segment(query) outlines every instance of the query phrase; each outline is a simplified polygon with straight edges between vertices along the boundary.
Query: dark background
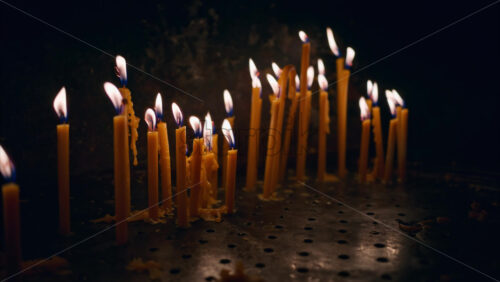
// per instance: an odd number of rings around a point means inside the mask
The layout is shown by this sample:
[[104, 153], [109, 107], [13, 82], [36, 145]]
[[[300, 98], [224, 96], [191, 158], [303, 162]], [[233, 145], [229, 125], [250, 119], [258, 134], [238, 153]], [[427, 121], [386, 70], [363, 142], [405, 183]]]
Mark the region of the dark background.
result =
[[[112, 55], [121, 54], [133, 65], [204, 100], [200, 102], [154, 78], [129, 67], [129, 87], [132, 92], [137, 114], [142, 119], [146, 108], [152, 106], [157, 92], [163, 93], [164, 109], [172, 139], [174, 128], [169, 104], [174, 101], [179, 104], [186, 118], [191, 115], [202, 117], [209, 110], [219, 128], [225, 115], [222, 94], [225, 87], [231, 91], [235, 105], [236, 125], [241, 167], [246, 159], [246, 139], [245, 130], [248, 126], [250, 95], [250, 80], [248, 72], [248, 58], [252, 57], [263, 74], [271, 71], [270, 62], [275, 61], [281, 66], [291, 63], [299, 67], [301, 44], [297, 34], [301, 29], [307, 32], [311, 40], [311, 64], [320, 56], [325, 60], [328, 82], [335, 81], [334, 58], [328, 47], [324, 28], [332, 27], [341, 50], [350, 45], [357, 51], [353, 72], [479, 9], [493, 1], [396, 1], [304, 1], [300, 3], [285, 1], [106, 1], [66, 1], [62, 2], [12, 1], [13, 5], [67, 32]], [[386, 88], [396, 88], [406, 101], [410, 110], [408, 159], [421, 168], [442, 171], [458, 167], [483, 173], [498, 173], [500, 152], [497, 110], [499, 103], [498, 78], [499, 52], [499, 5], [495, 5], [352, 76], [349, 93], [349, 154], [353, 160], [357, 157], [359, 142], [359, 112], [356, 101], [364, 93], [367, 79], [377, 80], [380, 87], [384, 132], [387, 128], [389, 114], [383, 93]], [[64, 84], [67, 88], [71, 129], [71, 171], [73, 175], [112, 171], [112, 118], [115, 112], [101, 87], [106, 80], [119, 84], [114, 72], [114, 58], [0, 3], [1, 38], [0, 53], [0, 141], [15, 162], [23, 190], [50, 189], [56, 184], [56, 157], [55, 128], [58, 120], [52, 108], [53, 98]], [[329, 138], [329, 150], [334, 158], [336, 144], [335, 89], [332, 85], [330, 92], [333, 131]], [[145, 165], [145, 123], [140, 122], [140, 167]], [[264, 99], [263, 126], [267, 128], [268, 100]], [[271, 93], [267, 81], [262, 79], [265, 94]], [[316, 116], [314, 111], [312, 121], [315, 129]], [[317, 145], [312, 136], [310, 144]]]

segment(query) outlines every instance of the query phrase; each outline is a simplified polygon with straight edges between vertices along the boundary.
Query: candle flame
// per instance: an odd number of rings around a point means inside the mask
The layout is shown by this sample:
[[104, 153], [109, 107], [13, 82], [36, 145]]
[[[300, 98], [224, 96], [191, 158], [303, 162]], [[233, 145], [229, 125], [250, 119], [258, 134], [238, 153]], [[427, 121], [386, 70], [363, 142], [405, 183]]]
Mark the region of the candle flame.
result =
[[111, 101], [117, 113], [117, 114], [121, 114], [123, 110], [123, 100], [122, 96], [117, 87], [113, 84], [109, 82], [105, 82], [104, 84], [104, 88], [107, 95]]
[[300, 79], [298, 74], [296, 74], [295, 79], [296, 88], [296, 92], [299, 92], [300, 90]]
[[310, 89], [312, 85], [314, 78], [314, 68], [311, 66], [309, 66], [307, 70], [307, 85], [308, 89]]
[[162, 97], [160, 93], [158, 93], [155, 102], [155, 111], [157, 119], [161, 121], [162, 119], [163, 121], [163, 110]]
[[325, 75], [325, 67], [322, 59], [318, 59], [317, 63], [318, 67], [318, 75]]
[[319, 74], [318, 77], [318, 84], [323, 91], [327, 91], [328, 89], [328, 82], [326, 78], [323, 74]]
[[405, 104], [404, 101], [399, 94], [394, 88], [392, 91], [394, 100], [396, 105], [399, 106], [404, 107]]
[[364, 97], [361, 97], [359, 100], [360, 113], [361, 119], [362, 120], [368, 119], [370, 114], [368, 106]]
[[353, 59], [354, 59], [355, 53], [354, 49], [350, 47], [347, 47], [346, 55], [345, 64], [347, 68], [351, 68], [352, 67]]
[[390, 90], [386, 90], [385, 93], [386, 97], [390, 110], [391, 114], [393, 118], [396, 116], [396, 106], [395, 104], [393, 92]]
[[371, 95], [371, 99], [373, 103], [374, 106], [377, 106], [378, 102], [378, 84], [375, 82], [374, 81], [372, 90]]
[[274, 72], [276, 77], [279, 78], [282, 72], [282, 69], [274, 62], [272, 62], [272, 68]]
[[257, 88], [262, 89], [262, 87], [260, 79], [257, 77], [256, 77], [252, 79], [252, 86], [253, 88]]
[[269, 83], [272, 89], [274, 94], [279, 98], [280, 94], [279, 92], [280, 92], [279, 86], [277, 81], [276, 80], [272, 75], [268, 74], [266, 76]]
[[223, 93], [223, 96], [226, 113], [227, 113], [229, 117], [233, 116], [233, 101], [230, 93], [226, 88]]
[[340, 55], [339, 49], [334, 38], [333, 32], [331, 28], [328, 27], [326, 31], [327, 31], [327, 35], [328, 41], [329, 46], [333, 54], [337, 57], [341, 56]]
[[373, 86], [373, 82], [370, 80], [368, 80], [367, 83], [367, 94], [369, 98], [371, 98]]
[[8, 181], [14, 181], [15, 179], [15, 169], [14, 165], [5, 151], [1, 145], [0, 146], [0, 172], [4, 178]]
[[190, 124], [194, 132], [195, 136], [195, 138], [201, 138], [202, 136], [202, 126], [201, 122], [198, 117], [194, 116], [191, 116], [189, 119]]
[[174, 118], [175, 121], [177, 126], [180, 127], [183, 125], [183, 116], [182, 112], [180, 108], [176, 103], [172, 103], [172, 111]]
[[309, 41], [309, 39], [307, 35], [304, 31], [300, 30], [302, 31], [299, 31], [299, 36], [302, 42], [304, 43], [308, 43]]
[[249, 69], [250, 75], [252, 79], [252, 80], [259, 77], [260, 75], [260, 74], [253, 60], [250, 57], [249, 62]]
[[63, 86], [56, 96], [53, 102], [53, 106], [55, 111], [61, 122], [62, 123], [68, 122], [67, 121], [67, 107], [66, 90]]
[[125, 58], [119, 55], [117, 56], [116, 57], [116, 68], [115, 66], [117, 76], [120, 80], [121, 85], [124, 86], [127, 84], [127, 73], [126, 62]]
[[235, 141], [233, 132], [230, 122], [226, 119], [224, 119], [222, 126], [222, 131], [224, 135], [224, 136], [228, 143], [230, 148], [233, 149], [235, 148]]
[[212, 151], [212, 141], [213, 127], [213, 123], [211, 117], [209, 113], [206, 114], [205, 119], [203, 132], [203, 136], [205, 147], [206, 147], [208, 151]]
[[150, 131], [154, 131], [156, 128], [156, 115], [154, 111], [150, 108], [148, 108], [145, 113], [145, 115], [144, 119], [147, 124], [149, 132]]

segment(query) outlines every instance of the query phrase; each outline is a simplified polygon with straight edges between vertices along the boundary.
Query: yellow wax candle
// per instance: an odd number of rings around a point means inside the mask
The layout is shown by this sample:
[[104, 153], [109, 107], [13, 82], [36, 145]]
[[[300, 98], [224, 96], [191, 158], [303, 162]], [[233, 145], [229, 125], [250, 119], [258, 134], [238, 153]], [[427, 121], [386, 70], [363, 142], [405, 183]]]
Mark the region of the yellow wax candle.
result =
[[301, 96], [300, 96], [298, 136], [298, 149], [297, 153], [296, 176], [297, 180], [301, 181], [305, 180], [305, 167], [307, 146], [303, 141], [307, 142], [307, 97], [307, 80], [305, 79], [307, 75], [307, 68], [309, 67], [310, 51], [310, 45], [309, 40], [305, 32], [301, 31], [300, 30], [299, 35], [303, 43], [302, 45], [301, 68], [300, 77], [302, 78], [300, 81], [300, 90]]
[[[210, 180], [212, 191], [212, 197], [216, 200], [218, 199], [217, 195], [218, 189], [218, 176], [219, 164], [212, 173], [209, 178]], [[212, 151], [214, 155], [215, 160], [218, 164], [218, 134], [213, 133], [212, 138]]]
[[[249, 133], [248, 150], [247, 172], [246, 185], [246, 191], [254, 191], [256, 183], [258, 171], [258, 160], [260, 131], [261, 111], [262, 104], [261, 93], [261, 87], [252, 87], [252, 95], [251, 112]], [[252, 82], [256, 85], [253, 86], [260, 86], [260, 81], [257, 77], [253, 81], [258, 80], [258, 82]]]
[[398, 143], [398, 164], [399, 180], [403, 182], [406, 180], [406, 165], [407, 145], [408, 123], [408, 109], [404, 107], [401, 111], [399, 120], [400, 125], [398, 130], [402, 133], [398, 134]]
[[107, 81], [104, 85], [105, 91], [113, 104], [117, 113], [113, 120], [114, 138], [114, 170], [115, 192], [115, 219], [117, 224], [116, 229], [116, 239], [118, 244], [123, 244], [127, 242], [128, 238], [128, 230], [127, 219], [130, 214], [130, 174], [128, 148], [127, 131], [127, 122], [126, 111], [122, 102], [123, 99], [118, 89], [112, 84]]
[[387, 148], [385, 164], [384, 175], [384, 181], [389, 182], [392, 177], [392, 171], [394, 164], [393, 162], [394, 160], [395, 147], [397, 130], [398, 124], [398, 120], [396, 116], [396, 102], [392, 92], [386, 89], [386, 95], [392, 117], [393, 117], [390, 122]]
[[273, 159], [275, 153], [276, 145], [275, 135], [276, 127], [278, 116], [277, 117], [278, 112], [279, 102], [276, 97], [271, 103], [271, 113], [269, 130], [267, 150], [266, 154], [265, 171], [264, 178], [263, 197], [268, 200], [271, 196], [272, 191], [271, 186], [272, 185]]
[[226, 174], [225, 183], [225, 202], [227, 209], [227, 214], [233, 214], [235, 205], [235, 189], [236, 177], [237, 155], [237, 151], [235, 148], [235, 143], [233, 131], [229, 121], [225, 119], [222, 126], [222, 130], [225, 138], [230, 148], [228, 152], [227, 159], [228, 169]]
[[151, 109], [147, 109], [145, 115], [145, 120], [148, 126], [147, 139], [147, 148], [148, 146], [147, 154], [148, 164], [147, 168], [148, 174], [148, 210], [150, 218], [154, 220], [158, 220], [159, 213], [158, 200], [159, 202], [158, 179], [158, 144], [159, 142], [158, 133], [156, 130], [156, 113]]
[[[124, 102], [126, 108], [125, 112], [127, 117], [128, 124], [130, 132], [127, 131], [127, 139], [130, 135], [130, 145], [126, 145], [132, 150], [134, 160], [132, 165], [136, 166], [138, 165], [136, 144], [138, 137], [138, 128], [140, 119], [135, 116], [135, 112], [133, 108], [133, 104], [130, 89], [126, 88], [127, 80], [127, 75], [126, 60], [121, 56], [116, 56], [116, 70], [122, 86], [119, 90], [123, 98], [127, 102]], [[128, 173], [128, 179], [130, 176]]]
[[189, 120], [192, 127], [195, 133], [195, 137], [193, 140], [193, 150], [191, 155], [192, 177], [192, 183], [190, 199], [190, 216], [194, 218], [199, 217], [199, 210], [201, 207], [201, 167], [203, 147], [202, 128], [201, 122], [196, 116], [191, 116]]
[[370, 125], [371, 121], [369, 117], [369, 109], [365, 99], [361, 97], [359, 104], [361, 112], [362, 128], [361, 140], [360, 147], [359, 172], [360, 181], [363, 183], [366, 182], [366, 178], [368, 163], [368, 154], [370, 134]]
[[176, 191], [175, 199], [176, 197], [177, 217], [177, 226], [185, 228], [189, 227], [189, 215], [187, 191], [186, 180], [186, 127], [182, 126], [183, 122], [183, 118], [182, 113], [180, 109], [176, 103], [172, 103], [172, 110], [176, 123], [178, 127], [176, 130]]
[[206, 179], [207, 180], [209, 185], [205, 188], [207, 189], [204, 193], [203, 205], [201, 206], [204, 208], [208, 207], [208, 203], [209, 204], [215, 200], [213, 193], [214, 189], [213, 185], [214, 185], [211, 181], [211, 176], [212, 176], [217, 173], [218, 165], [217, 161], [215, 159], [215, 154], [212, 152], [207, 152], [203, 157], [203, 164], [205, 169]]
[[300, 87], [300, 81], [297, 76], [295, 67], [291, 66], [288, 73], [288, 80], [289, 84], [288, 89], [288, 97], [291, 101], [290, 109], [288, 115], [287, 122], [285, 130], [285, 137], [283, 143], [283, 148], [280, 152], [278, 179], [279, 182], [283, 182], [285, 177], [287, 165], [287, 161], [294, 124], [297, 106], [300, 98], [300, 92], [297, 91]]
[[[234, 122], [233, 103], [232, 98], [229, 91], [226, 88], [223, 93], [224, 103], [226, 112], [228, 116], [227, 118], [232, 127], [234, 127]], [[222, 177], [223, 181], [225, 181], [226, 177], [227, 163], [227, 153], [229, 146], [227, 142], [224, 138], [223, 142], [222, 163]], [[225, 182], [222, 184], [225, 185]]]
[[158, 134], [159, 138], [160, 158], [160, 166], [161, 188], [161, 201], [163, 209], [168, 212], [172, 210], [172, 197], [171, 174], [171, 163], [169, 145], [168, 135], [166, 123], [163, 120], [163, 110], [161, 94], [158, 93], [155, 104], [155, 110], [158, 122], [157, 127]]
[[329, 132], [329, 103], [327, 90], [328, 88], [328, 82], [324, 74], [324, 66], [322, 60], [319, 59], [318, 62], [318, 85], [320, 86], [319, 105], [318, 145], [318, 169], [317, 179], [321, 182], [325, 180], [326, 172], [326, 136]]
[[67, 124], [67, 116], [66, 93], [65, 86], [59, 92], [53, 102], [54, 109], [62, 124], [57, 125], [57, 148], [58, 170], [58, 183], [59, 205], [59, 233], [62, 235], [70, 235], [70, 186], [69, 163], [69, 124]]
[[380, 109], [377, 105], [376, 107], [372, 107], [373, 123], [373, 133], [375, 145], [376, 155], [373, 174], [374, 178], [382, 178], [384, 170], [384, 158], [383, 139], [381, 126]]
[[22, 259], [21, 255], [20, 218], [19, 195], [19, 189], [18, 185], [14, 183], [15, 173], [13, 164], [4, 150], [2, 146], [0, 146], [0, 171], [7, 183], [2, 186], [3, 212], [5, 259], [5, 265], [8, 276], [18, 273], [21, 269], [21, 265]]

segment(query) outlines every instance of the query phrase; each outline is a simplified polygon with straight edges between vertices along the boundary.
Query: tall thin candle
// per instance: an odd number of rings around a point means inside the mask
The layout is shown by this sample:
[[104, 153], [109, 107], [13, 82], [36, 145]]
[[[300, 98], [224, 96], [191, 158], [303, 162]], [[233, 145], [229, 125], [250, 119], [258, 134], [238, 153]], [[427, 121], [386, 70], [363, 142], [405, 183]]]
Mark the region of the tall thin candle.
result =
[[329, 118], [329, 112], [328, 87], [328, 82], [325, 76], [325, 70], [323, 62], [321, 59], [318, 59], [318, 84], [320, 89], [319, 96], [319, 114], [318, 137], [318, 156], [317, 179], [321, 182], [325, 180], [326, 172], [326, 135], [330, 133], [329, 126], [330, 119]]
[[62, 88], [54, 99], [53, 106], [59, 118], [60, 122], [57, 126], [57, 152], [58, 174], [59, 213], [59, 233], [62, 235], [66, 235], [70, 234], [70, 186], [69, 163], [69, 126], [67, 113], [66, 90], [64, 86]]
[[159, 201], [158, 190], [158, 145], [159, 141], [157, 128], [156, 125], [156, 116], [155, 112], [151, 109], [147, 109], [145, 113], [145, 120], [147, 124], [148, 128], [147, 137], [147, 148], [148, 146], [147, 154], [148, 164], [147, 168], [148, 174], [148, 209], [149, 215], [152, 220], [157, 220], [159, 215], [159, 209], [158, 205]]
[[258, 71], [252, 59], [249, 59], [249, 63], [250, 73], [252, 80], [251, 112], [249, 133], [248, 150], [247, 172], [246, 185], [246, 190], [253, 191], [255, 188], [258, 172], [259, 141], [260, 137], [261, 108], [262, 106], [262, 88]]
[[122, 101], [124, 101], [118, 89], [112, 83], [106, 82], [104, 86], [105, 91], [113, 104], [117, 114], [113, 119], [114, 137], [114, 171], [115, 193], [115, 219], [117, 223], [116, 230], [116, 239], [118, 244], [123, 244], [127, 242], [128, 238], [128, 229], [127, 218], [130, 214], [130, 172], [128, 151], [127, 128], [127, 122], [126, 111]]
[[296, 173], [297, 180], [301, 181], [305, 180], [305, 164], [306, 160], [307, 146], [304, 142], [305, 139], [307, 143], [307, 119], [308, 121], [307, 112], [307, 80], [305, 79], [307, 75], [307, 68], [309, 67], [310, 51], [310, 44], [309, 39], [306, 33], [300, 30], [299, 36], [303, 44], [302, 45], [301, 67], [300, 76], [302, 78], [300, 81], [300, 99], [299, 114], [298, 139]]
[[398, 124], [398, 120], [396, 114], [396, 106], [392, 92], [387, 89], [385, 93], [388, 102], [392, 117], [389, 127], [389, 131], [386, 156], [384, 173], [384, 177], [383, 179], [385, 183], [391, 181], [394, 163], [394, 158], [396, 138]]
[[359, 104], [361, 115], [362, 130], [360, 148], [359, 171], [360, 182], [364, 183], [366, 181], [368, 162], [368, 155], [370, 132], [370, 125], [371, 121], [370, 116], [368, 105], [364, 97], [360, 97]]
[[[234, 127], [234, 122], [233, 101], [230, 93], [226, 88], [223, 92], [223, 99], [228, 121], [231, 125], [231, 127]], [[224, 139], [223, 144], [223, 150], [222, 155], [223, 159], [222, 168], [222, 177], [223, 181], [225, 181], [226, 177], [227, 169], [227, 157], [226, 157], [229, 146], [226, 139]], [[225, 182], [222, 184], [225, 185]]]
[[171, 169], [171, 162], [167, 127], [166, 123], [163, 119], [163, 109], [162, 98], [160, 93], [158, 93], [155, 103], [155, 110], [157, 118], [157, 129], [159, 137], [160, 158], [160, 162], [161, 192], [161, 201], [163, 209], [167, 212], [170, 212], [172, 209], [172, 202]]
[[191, 163], [193, 175], [191, 175], [193, 184], [191, 188], [190, 203], [190, 215], [193, 219], [199, 217], [199, 210], [201, 207], [201, 167], [203, 146], [202, 125], [200, 119], [192, 115], [189, 119], [190, 124], [194, 132], [195, 136], [193, 140], [193, 149], [191, 157]]
[[228, 169], [226, 174], [225, 183], [225, 200], [228, 214], [233, 214], [235, 207], [235, 189], [236, 177], [237, 155], [237, 149], [235, 149], [235, 141], [234, 136], [230, 122], [226, 118], [222, 125], [222, 131], [230, 149], [227, 155], [227, 161]]
[[372, 178], [374, 179], [383, 177], [384, 165], [384, 157], [383, 140], [381, 124], [380, 109], [378, 105], [378, 86], [376, 82], [372, 86], [371, 92], [372, 110], [371, 110], [373, 122], [372, 124], [373, 128], [373, 134], [374, 138], [376, 155], [373, 172], [372, 173]]
[[2, 187], [3, 209], [4, 238], [5, 248], [5, 259], [7, 274], [12, 275], [16, 274], [21, 268], [22, 257], [21, 256], [20, 218], [19, 195], [19, 187], [15, 182], [15, 168], [2, 146], [0, 144], [0, 172], [7, 182]]
[[179, 107], [176, 103], [172, 103], [172, 112], [177, 126], [176, 133], [176, 195], [177, 221], [177, 225], [181, 227], [185, 228], [189, 227], [189, 215], [187, 191], [186, 180], [186, 128], [183, 124], [183, 116], [181, 111]]

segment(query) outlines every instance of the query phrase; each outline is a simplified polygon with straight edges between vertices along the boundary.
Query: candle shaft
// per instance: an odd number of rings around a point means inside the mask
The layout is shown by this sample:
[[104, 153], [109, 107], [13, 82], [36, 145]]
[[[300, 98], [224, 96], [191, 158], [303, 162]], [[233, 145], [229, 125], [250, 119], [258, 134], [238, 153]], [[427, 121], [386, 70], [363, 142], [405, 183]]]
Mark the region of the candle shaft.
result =
[[406, 180], [406, 165], [407, 145], [407, 141], [408, 119], [408, 109], [402, 109], [400, 115], [399, 123], [400, 123], [398, 130], [398, 164], [399, 180], [403, 182]]
[[211, 183], [212, 192], [212, 196], [216, 201], [218, 197], [218, 172], [219, 168], [218, 157], [218, 134], [213, 134], [212, 137], [212, 151], [214, 155], [215, 160], [218, 164], [216, 169], [212, 171], [212, 173], [209, 178], [210, 183]]
[[[227, 168], [227, 153], [229, 149], [229, 145], [226, 139], [224, 137], [223, 142], [223, 148], [222, 157], [223, 161], [222, 166], [222, 178], [224, 182], [226, 178]], [[231, 126], [231, 128], [234, 128], [234, 116], [227, 118]], [[225, 185], [225, 183], [222, 184]]]
[[172, 210], [172, 197], [171, 174], [171, 163], [169, 146], [168, 135], [166, 126], [166, 122], [159, 122], [157, 128], [159, 137], [160, 157], [160, 166], [161, 170], [160, 174], [161, 178], [161, 197], [162, 207], [167, 211]]
[[21, 253], [20, 230], [20, 219], [19, 196], [19, 186], [13, 182], [2, 185], [3, 207], [4, 231], [5, 257], [6, 268], [8, 275], [12, 275], [21, 270]]
[[116, 229], [116, 239], [118, 244], [123, 244], [127, 242], [128, 238], [128, 226], [126, 220], [130, 213], [130, 182], [128, 178], [130, 174], [128, 149], [127, 130], [127, 120], [125, 114], [115, 116], [113, 120], [114, 124], [114, 170], [115, 192], [115, 219], [117, 224]]
[[342, 69], [340, 72], [338, 82], [338, 93], [337, 97], [338, 117], [338, 169], [339, 177], [344, 178], [347, 172], [346, 167], [346, 144], [347, 122], [347, 110], [348, 90], [348, 86], [350, 71]]
[[368, 161], [368, 151], [369, 147], [370, 131], [370, 126], [371, 120], [367, 119], [362, 121], [362, 127], [361, 142], [360, 151], [359, 170], [359, 174], [360, 180], [363, 184], [366, 180]]
[[233, 149], [228, 151], [227, 158], [228, 170], [226, 176], [225, 183], [226, 181], [225, 188], [225, 198], [227, 209], [228, 214], [233, 214], [235, 205], [235, 182], [236, 176], [237, 154], [237, 150]]
[[380, 109], [377, 105], [376, 107], [372, 107], [373, 125], [373, 132], [374, 140], [375, 144], [376, 156], [374, 167], [373, 174], [374, 179], [383, 177], [384, 167], [384, 158], [383, 139], [381, 126]]
[[277, 154], [276, 149], [276, 126], [278, 117], [277, 116], [278, 109], [279, 103], [278, 99], [273, 99], [271, 103], [271, 114], [269, 130], [267, 150], [266, 152], [265, 173], [264, 178], [263, 197], [268, 200], [272, 193], [272, 180], [273, 166], [274, 154]]
[[285, 136], [283, 145], [283, 149], [281, 152], [280, 166], [279, 177], [280, 182], [283, 182], [285, 178], [287, 166], [288, 156], [294, 124], [297, 110], [297, 106], [299, 102], [300, 96], [300, 92], [296, 92], [294, 98], [292, 98], [292, 103], [290, 109], [285, 132]]
[[258, 161], [260, 130], [261, 112], [262, 100], [260, 97], [261, 88], [253, 88], [252, 91], [251, 116], [250, 121], [248, 148], [247, 174], [246, 183], [246, 191], [254, 191], [256, 183], [258, 172]]
[[158, 131], [149, 131], [147, 134], [148, 156], [147, 154], [148, 160], [148, 209], [150, 218], [154, 220], [158, 220], [159, 210], [158, 203], [159, 199], [158, 182]]
[[58, 171], [58, 181], [59, 203], [59, 233], [62, 235], [70, 235], [70, 187], [69, 164], [69, 124], [59, 124], [57, 127], [57, 149]]
[[318, 181], [324, 181], [326, 172], [326, 133], [327, 135], [329, 125], [328, 124], [329, 120], [328, 113], [328, 106], [329, 108], [328, 99], [328, 94], [326, 91], [320, 90], [319, 97], [319, 117], [318, 140], [318, 169], [317, 167], [318, 172], [317, 177]]
[[384, 180], [385, 182], [389, 182], [391, 180], [392, 176], [392, 172], [394, 164], [394, 158], [396, 138], [398, 124], [398, 120], [399, 119], [395, 118], [390, 121], [387, 149], [385, 163], [384, 176]]
[[301, 67], [300, 76], [300, 96], [298, 136], [298, 145], [296, 169], [296, 176], [297, 180], [301, 181], [305, 180], [305, 165], [306, 159], [307, 145], [303, 143], [305, 139], [307, 143], [307, 101], [306, 97], [307, 95], [307, 68], [309, 67], [310, 51], [310, 43], [304, 43], [302, 46]]
[[203, 145], [203, 138], [195, 138], [193, 141], [193, 151], [191, 157], [192, 173], [193, 171], [192, 180], [193, 183], [191, 188], [190, 203], [190, 217], [199, 217], [199, 210], [201, 207], [201, 182], [200, 184], [201, 176], [201, 168]]
[[189, 227], [189, 216], [187, 191], [186, 182], [186, 127], [184, 126], [176, 129], [176, 194], [177, 218], [177, 225], [181, 227], [185, 228]]

